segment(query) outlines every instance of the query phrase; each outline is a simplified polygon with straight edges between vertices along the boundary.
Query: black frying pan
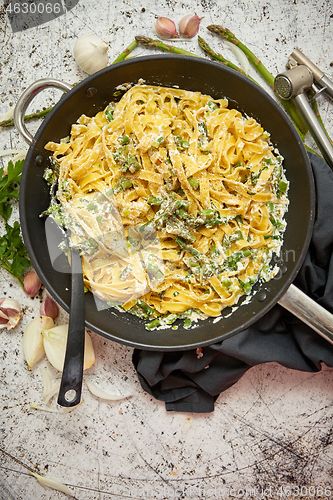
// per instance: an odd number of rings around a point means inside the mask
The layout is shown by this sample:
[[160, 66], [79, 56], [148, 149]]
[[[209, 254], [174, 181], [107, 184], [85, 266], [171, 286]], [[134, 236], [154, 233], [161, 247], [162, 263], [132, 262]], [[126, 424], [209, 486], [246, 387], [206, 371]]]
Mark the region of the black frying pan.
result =
[[256, 321], [280, 300], [292, 283], [305, 257], [312, 233], [315, 203], [314, 182], [310, 163], [302, 142], [285, 112], [263, 89], [238, 73], [222, 65], [199, 58], [184, 56], [165, 55], [142, 57], [116, 64], [90, 76], [65, 94], [43, 122], [32, 142], [25, 161], [20, 190], [20, 215], [23, 237], [34, 268], [47, 289], [57, 302], [68, 312], [70, 307], [70, 276], [65, 256], [54, 270], [46, 243], [45, 222], [39, 215], [49, 206], [49, 190], [43, 178], [43, 172], [48, 163], [49, 152], [45, 151], [44, 146], [49, 141], [57, 141], [69, 135], [71, 125], [83, 114], [92, 116], [105, 107], [114, 97], [115, 88], [126, 82], [136, 82], [141, 78], [150, 84], [165, 86], [177, 85], [181, 88], [208, 94], [215, 98], [227, 97], [231, 106], [256, 119], [271, 133], [271, 139], [284, 158], [284, 164], [290, 185], [289, 193], [290, 205], [286, 218], [287, 225], [281, 257], [279, 261], [280, 271], [277, 278], [261, 286], [250, 302], [241, 306], [230, 315], [230, 309], [225, 309], [219, 322], [212, 318], [200, 322], [188, 331], [181, 326], [177, 330], [167, 329], [148, 332], [145, 328], [143, 321], [127, 313], [119, 313], [111, 308], [100, 310], [91, 292], [85, 295], [85, 318], [87, 327], [109, 339], [132, 346], [157, 350], [180, 350], [211, 344], [234, 335]]

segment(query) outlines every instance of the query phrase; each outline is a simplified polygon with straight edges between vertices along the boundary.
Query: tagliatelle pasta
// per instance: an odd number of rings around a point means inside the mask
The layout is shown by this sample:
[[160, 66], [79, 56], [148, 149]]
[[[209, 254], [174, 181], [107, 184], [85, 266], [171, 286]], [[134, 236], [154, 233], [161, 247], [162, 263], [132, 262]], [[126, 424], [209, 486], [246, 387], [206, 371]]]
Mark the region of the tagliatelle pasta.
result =
[[[282, 165], [282, 158], [270, 142], [270, 136], [255, 119], [243, 115], [237, 110], [229, 107], [227, 98], [216, 99], [198, 92], [145, 85], [135, 85], [126, 92], [117, 103], [112, 103], [93, 117], [81, 116], [76, 124], [72, 125], [70, 137], [58, 143], [49, 142], [45, 148], [52, 151], [57, 173], [58, 191], [47, 212], [61, 217], [61, 223], [71, 230], [71, 244], [80, 249], [83, 260], [85, 285], [97, 296], [111, 305], [151, 320], [149, 328], [171, 323], [178, 317], [189, 317], [194, 312], [201, 317], [218, 316], [225, 307], [237, 305], [240, 297], [251, 292], [253, 285], [259, 280], [270, 280], [276, 271], [271, 264], [273, 253], [279, 253], [286, 224], [284, 218], [288, 205], [288, 185]], [[48, 168], [44, 177], [54, 182], [54, 171]]]

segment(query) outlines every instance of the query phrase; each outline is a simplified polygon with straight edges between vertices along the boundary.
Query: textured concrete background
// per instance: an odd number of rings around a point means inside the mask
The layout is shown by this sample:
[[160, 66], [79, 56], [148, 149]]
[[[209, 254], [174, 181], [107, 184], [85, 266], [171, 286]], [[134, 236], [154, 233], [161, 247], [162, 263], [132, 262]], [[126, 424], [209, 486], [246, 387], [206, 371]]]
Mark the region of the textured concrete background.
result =
[[[29, 373], [23, 360], [22, 334], [26, 325], [38, 312], [40, 298], [32, 299], [26, 297], [16, 282], [0, 270], [0, 296], [9, 295], [18, 299], [26, 312], [19, 327], [10, 333], [0, 332], [0, 499], [60, 499], [66, 497], [63, 493], [43, 489], [23, 465], [66, 484], [77, 500], [136, 499], [159, 499], [300, 498], [330, 498], [333, 494], [332, 403], [333, 371], [325, 367], [317, 374], [299, 373], [271, 363], [251, 369], [238, 383], [219, 397], [214, 413], [207, 415], [167, 413], [163, 405], [142, 391], [131, 363], [131, 349], [92, 335], [98, 361], [88, 372], [106, 390], [133, 395], [122, 402], [109, 403], [97, 399], [84, 388], [84, 402], [70, 414], [48, 413], [31, 409], [29, 404], [42, 401], [41, 367], [48, 367], [54, 379], [59, 376], [44, 359]], [[81, 0], [61, 3], [69, 8], [64, 15], [39, 26], [34, 26], [35, 16], [26, 16], [27, 30], [13, 32], [4, 10], [8, 2], [0, 2], [0, 115], [7, 111], [26, 87], [39, 78], [56, 77], [73, 84], [86, 76], [75, 64], [72, 53], [77, 35], [94, 32], [108, 43], [110, 63], [139, 34], [154, 37], [153, 26], [157, 16], [168, 16], [178, 23], [184, 15], [192, 12], [204, 17], [199, 32], [217, 51], [236, 63], [234, 56], [221, 40], [207, 32], [206, 26], [214, 22], [230, 29], [253, 50], [274, 75], [283, 70], [289, 54], [298, 47], [325, 72], [332, 76], [333, 6], [331, 0], [258, 0], [242, 1], [184, 0], [143, 1], [125, 0], [92, 2]], [[25, 143], [12, 128], [0, 131], [0, 148], [26, 148]], [[333, 133], [332, 100], [322, 96], [319, 100], [320, 111], [329, 133]], [[45, 92], [34, 105], [34, 110], [52, 104], [60, 95], [56, 92]], [[195, 40], [176, 43], [191, 51], [203, 55]], [[133, 55], [149, 54], [153, 51], [138, 47]], [[29, 123], [29, 130], [35, 133], [40, 122]], [[62, 311], [58, 323], [67, 321], [67, 315]], [[251, 68], [250, 75], [262, 82]]]

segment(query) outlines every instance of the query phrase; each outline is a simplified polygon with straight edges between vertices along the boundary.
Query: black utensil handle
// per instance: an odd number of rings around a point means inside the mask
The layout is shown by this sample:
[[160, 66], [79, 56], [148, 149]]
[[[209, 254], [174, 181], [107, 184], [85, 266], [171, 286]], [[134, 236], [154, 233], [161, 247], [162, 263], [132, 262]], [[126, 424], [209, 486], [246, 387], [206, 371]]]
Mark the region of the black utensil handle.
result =
[[71, 249], [71, 270], [72, 274], [71, 281], [71, 299], [69, 323], [68, 334], [65, 358], [60, 388], [58, 398], [58, 404], [64, 407], [70, 407], [75, 406], [80, 403], [81, 398], [84, 358], [85, 334], [84, 288], [82, 264], [80, 255], [78, 251]]

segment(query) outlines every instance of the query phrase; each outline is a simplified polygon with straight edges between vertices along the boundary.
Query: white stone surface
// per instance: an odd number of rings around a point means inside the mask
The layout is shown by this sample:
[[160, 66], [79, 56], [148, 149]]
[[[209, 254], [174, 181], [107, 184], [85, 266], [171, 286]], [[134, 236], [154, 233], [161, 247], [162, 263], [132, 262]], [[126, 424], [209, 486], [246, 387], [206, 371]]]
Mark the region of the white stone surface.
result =
[[[64, 493], [43, 489], [24, 466], [67, 485], [77, 500], [136, 499], [196, 499], [263, 498], [320, 499], [331, 498], [333, 494], [332, 402], [333, 388], [333, 371], [324, 366], [319, 373], [312, 374], [292, 371], [273, 363], [251, 368], [235, 386], [220, 395], [213, 414], [186, 414], [165, 412], [164, 404], [153, 399], [141, 389], [131, 361], [131, 349], [92, 334], [98, 362], [87, 373], [106, 390], [133, 395], [122, 401], [109, 403], [97, 399], [84, 387], [83, 403], [71, 414], [49, 413], [29, 408], [32, 402], [42, 403], [42, 367], [48, 367], [54, 379], [60, 375], [43, 359], [31, 372], [27, 370], [22, 351], [22, 334], [29, 321], [38, 314], [40, 299], [28, 299], [16, 281], [0, 269], [0, 296], [13, 296], [21, 302], [25, 312], [20, 326], [11, 332], [0, 331], [0, 500], [62, 499]], [[228, 27], [255, 52], [273, 74], [282, 71], [289, 55], [297, 46], [325, 72], [332, 76], [333, 5], [331, 0], [232, 0], [188, 0], [98, 1], [79, 0], [78, 4], [64, 15], [48, 23], [13, 34], [3, 10], [9, 2], [1, 2], [0, 27], [0, 115], [4, 114], [29, 84], [42, 77], [56, 77], [73, 84], [86, 76], [77, 67], [71, 55], [76, 37], [85, 33], [95, 33], [108, 42], [110, 63], [140, 33], [154, 38], [153, 25], [158, 16], [170, 17], [177, 22], [190, 11], [204, 17], [199, 32], [216, 50], [235, 62], [234, 56], [221, 40], [207, 32], [206, 26], [215, 23]], [[0, 131], [0, 148], [25, 148], [25, 143], [12, 128]], [[328, 131], [333, 134], [332, 100], [323, 96], [318, 99], [321, 114]], [[196, 39], [177, 44], [203, 56]], [[49, 106], [58, 95], [50, 93], [42, 96], [35, 106]], [[40, 122], [29, 123], [29, 130], [35, 133]], [[146, 54], [152, 51], [138, 47], [133, 54]], [[62, 311], [58, 323], [67, 321], [66, 313]], [[252, 68], [250, 75], [262, 82]]]

